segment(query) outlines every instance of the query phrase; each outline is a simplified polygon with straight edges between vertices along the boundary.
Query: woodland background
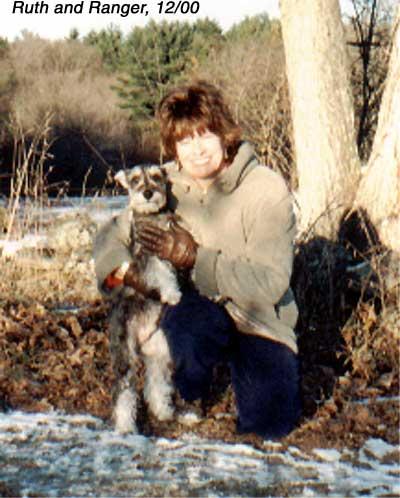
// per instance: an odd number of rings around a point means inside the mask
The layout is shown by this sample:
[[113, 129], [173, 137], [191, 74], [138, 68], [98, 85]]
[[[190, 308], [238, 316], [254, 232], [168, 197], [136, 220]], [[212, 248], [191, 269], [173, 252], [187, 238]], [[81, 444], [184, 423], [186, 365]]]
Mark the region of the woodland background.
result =
[[[205, 78], [222, 87], [247, 138], [255, 145], [260, 161], [282, 172], [292, 187], [296, 187], [289, 100], [285, 69], [285, 59], [280, 22], [265, 14], [245, 19], [224, 34], [216, 22], [206, 19], [192, 24], [181, 22], [149, 22], [144, 28], [136, 27], [125, 37], [116, 25], [81, 37], [77, 31], [72, 31], [68, 39], [55, 41], [45, 40], [26, 32], [12, 43], [0, 38], [0, 189], [3, 194], [8, 194], [16, 146], [22, 139], [26, 144], [46, 138], [45, 174], [43, 192], [52, 195], [63, 193], [81, 194], [83, 183], [89, 192], [110, 186], [110, 172], [121, 165], [144, 161], [160, 161], [158, 134], [154, 118], [155, 105], [171, 85], [194, 78]], [[379, 10], [371, 11], [373, 2], [367, 0], [357, 1], [357, 17], [345, 19], [347, 47], [349, 53], [358, 149], [364, 163], [368, 159], [377, 123], [378, 111], [389, 58], [390, 34], [393, 18], [393, 3], [379, 2]]]

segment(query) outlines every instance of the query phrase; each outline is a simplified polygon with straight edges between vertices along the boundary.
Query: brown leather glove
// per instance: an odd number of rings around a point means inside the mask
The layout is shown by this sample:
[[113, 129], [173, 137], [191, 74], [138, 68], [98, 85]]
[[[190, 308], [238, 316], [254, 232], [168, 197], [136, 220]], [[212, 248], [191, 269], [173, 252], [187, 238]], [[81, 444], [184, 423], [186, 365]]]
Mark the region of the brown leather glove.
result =
[[175, 268], [180, 269], [191, 269], [194, 265], [196, 260], [198, 244], [195, 241], [190, 233], [179, 225], [173, 219], [169, 230], [164, 230], [150, 223], [141, 223], [137, 228], [137, 233], [139, 241], [142, 245], [144, 250], [157, 256], [162, 259], [170, 261]]
[[144, 297], [157, 300], [160, 300], [160, 293], [158, 289], [150, 288], [146, 283], [143, 277], [143, 272], [141, 271], [137, 262], [134, 261], [129, 264], [129, 266], [123, 278], [123, 284], [130, 287], [134, 288], [137, 292], [143, 295]]

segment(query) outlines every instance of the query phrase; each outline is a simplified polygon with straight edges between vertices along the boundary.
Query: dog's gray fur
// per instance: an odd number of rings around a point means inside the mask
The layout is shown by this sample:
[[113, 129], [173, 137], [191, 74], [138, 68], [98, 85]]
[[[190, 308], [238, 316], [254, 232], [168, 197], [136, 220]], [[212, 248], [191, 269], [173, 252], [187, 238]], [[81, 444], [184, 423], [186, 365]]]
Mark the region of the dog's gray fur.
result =
[[175, 270], [171, 264], [156, 257], [147, 255], [141, 252], [140, 245], [136, 239], [135, 228], [138, 220], [149, 219], [152, 223], [166, 228], [170, 218], [166, 213], [161, 213], [166, 204], [166, 175], [160, 166], [136, 166], [129, 170], [120, 170], [114, 178], [129, 192], [129, 205], [131, 209], [132, 237], [131, 249], [149, 287], [159, 291], [162, 302], [147, 298], [127, 287], [122, 292], [122, 298], [115, 305], [111, 315], [110, 326], [110, 338], [111, 354], [116, 380], [113, 396], [113, 420], [116, 430], [122, 433], [129, 432], [136, 433], [137, 397], [136, 374], [138, 355], [142, 355], [145, 366], [145, 374], [144, 397], [152, 413], [160, 420], [167, 420], [172, 418], [174, 412], [171, 399], [173, 390], [171, 376], [171, 358], [166, 338], [159, 324], [164, 303], [177, 304], [181, 297]]

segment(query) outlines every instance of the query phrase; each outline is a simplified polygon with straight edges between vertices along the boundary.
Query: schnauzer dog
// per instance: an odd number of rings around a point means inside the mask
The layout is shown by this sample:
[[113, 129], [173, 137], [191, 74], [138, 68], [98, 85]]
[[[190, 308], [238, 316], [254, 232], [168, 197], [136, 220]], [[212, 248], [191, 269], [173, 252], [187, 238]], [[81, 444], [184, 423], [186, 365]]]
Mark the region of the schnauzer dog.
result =
[[129, 287], [124, 287], [122, 297], [113, 309], [110, 321], [110, 333], [111, 353], [116, 379], [113, 397], [113, 420], [116, 431], [123, 433], [137, 431], [136, 419], [137, 413], [137, 381], [136, 374], [139, 354], [143, 359], [145, 369], [144, 398], [151, 412], [161, 421], [173, 418], [172, 392], [173, 394], [170, 351], [163, 330], [159, 327], [164, 302], [173, 305], [178, 303], [181, 297], [176, 272], [170, 263], [143, 252], [135, 234], [137, 223], [146, 219], [163, 228], [168, 228], [171, 215], [163, 211], [166, 205], [167, 186], [165, 170], [158, 166], [149, 166], [136, 166], [129, 170], [121, 170], [115, 175], [115, 180], [128, 190], [131, 222], [131, 252], [141, 271], [142, 276], [148, 287], [159, 292], [160, 299], [146, 297]]

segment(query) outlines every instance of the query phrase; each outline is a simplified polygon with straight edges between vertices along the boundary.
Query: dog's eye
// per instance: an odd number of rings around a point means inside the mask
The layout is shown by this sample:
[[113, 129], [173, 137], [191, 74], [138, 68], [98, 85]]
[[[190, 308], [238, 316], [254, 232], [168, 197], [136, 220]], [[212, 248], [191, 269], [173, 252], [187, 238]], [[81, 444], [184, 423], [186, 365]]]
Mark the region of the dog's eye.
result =
[[152, 180], [159, 181], [160, 181], [164, 178], [163, 177], [161, 173], [153, 173], [151, 176]]
[[134, 176], [130, 178], [130, 183], [134, 185], [135, 185], [139, 182], [140, 178], [139, 176]]

